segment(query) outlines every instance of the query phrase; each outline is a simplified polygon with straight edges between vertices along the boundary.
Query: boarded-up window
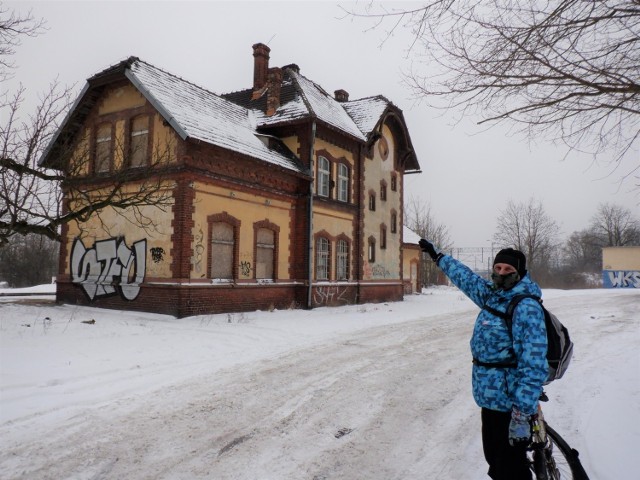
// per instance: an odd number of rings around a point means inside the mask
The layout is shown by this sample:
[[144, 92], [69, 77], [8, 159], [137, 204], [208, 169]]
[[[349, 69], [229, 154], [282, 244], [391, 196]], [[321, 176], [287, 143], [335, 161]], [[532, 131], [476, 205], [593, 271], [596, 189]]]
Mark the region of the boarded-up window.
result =
[[112, 128], [110, 124], [100, 124], [96, 130], [95, 147], [94, 170], [97, 173], [108, 172], [110, 169], [112, 145]]
[[130, 152], [130, 167], [141, 167], [147, 165], [148, 161], [149, 126], [149, 117], [145, 115], [136, 117], [131, 121]]
[[329, 241], [325, 238], [317, 238], [316, 247], [316, 280], [329, 280]]
[[274, 279], [275, 247], [275, 232], [268, 229], [261, 228], [257, 230], [256, 261], [255, 271], [257, 279]]
[[349, 243], [344, 240], [338, 240], [336, 246], [336, 279], [339, 281], [344, 280], [348, 280], [349, 276], [348, 261], [349, 263]]
[[235, 240], [234, 235], [234, 229], [232, 225], [222, 222], [213, 222], [211, 225], [211, 270], [210, 275], [212, 279], [218, 279], [233, 280], [233, 264]]

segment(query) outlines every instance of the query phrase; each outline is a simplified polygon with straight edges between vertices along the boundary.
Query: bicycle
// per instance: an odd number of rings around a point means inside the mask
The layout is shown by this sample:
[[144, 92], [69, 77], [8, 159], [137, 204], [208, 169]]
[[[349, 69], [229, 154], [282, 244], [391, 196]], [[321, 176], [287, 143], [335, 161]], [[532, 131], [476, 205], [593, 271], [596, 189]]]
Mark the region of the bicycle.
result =
[[[541, 407], [539, 405], [537, 418], [533, 424], [533, 438], [527, 453], [531, 465], [531, 469], [535, 476], [536, 480], [590, 480], [579, 459], [578, 451], [570, 447], [568, 443], [552, 428], [548, 424], [544, 419]], [[547, 395], [543, 391], [539, 401], [544, 402], [548, 401]]]

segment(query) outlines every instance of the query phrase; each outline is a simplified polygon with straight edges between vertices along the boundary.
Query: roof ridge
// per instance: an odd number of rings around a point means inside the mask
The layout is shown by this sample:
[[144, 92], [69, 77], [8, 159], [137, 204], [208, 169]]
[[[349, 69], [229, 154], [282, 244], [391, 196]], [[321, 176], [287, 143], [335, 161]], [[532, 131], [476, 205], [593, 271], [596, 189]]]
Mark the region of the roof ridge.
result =
[[309, 114], [312, 118], [318, 118], [317, 114], [312, 107], [310, 102], [306, 95], [306, 94], [299, 81], [298, 76], [305, 78], [307, 80], [312, 81], [298, 72], [292, 69], [287, 69], [294, 85], [294, 87], [300, 95], [307, 110]]
[[131, 67], [135, 61], [142, 63], [174, 78], [186, 83], [203, 91], [209, 93], [218, 97], [226, 101], [221, 95], [214, 92], [193, 82], [173, 73], [163, 69], [153, 64], [141, 59], [133, 56], [126, 60], [134, 59], [135, 60], [127, 65]]

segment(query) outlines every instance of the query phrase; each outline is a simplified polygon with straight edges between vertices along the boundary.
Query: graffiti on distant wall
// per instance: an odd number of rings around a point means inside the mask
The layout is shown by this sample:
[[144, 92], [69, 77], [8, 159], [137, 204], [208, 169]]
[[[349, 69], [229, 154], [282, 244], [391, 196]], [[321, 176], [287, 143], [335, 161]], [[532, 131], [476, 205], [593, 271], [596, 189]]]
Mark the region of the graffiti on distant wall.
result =
[[79, 285], [91, 300], [99, 297], [112, 295], [119, 293], [125, 300], [134, 300], [140, 292], [140, 285], [144, 280], [146, 269], [146, 262], [147, 240], [141, 240], [132, 244], [130, 249], [123, 238], [113, 238], [106, 240], [96, 241], [92, 248], [87, 248], [80, 238], [76, 238], [73, 244], [71, 252], [70, 268], [73, 283]]
[[606, 288], [640, 288], [640, 271], [621, 271], [605, 270], [603, 273], [603, 286]]
[[165, 252], [163, 248], [159, 247], [155, 247], [150, 249], [152, 260], [155, 263], [159, 263], [163, 261]]
[[347, 287], [343, 286], [330, 285], [328, 286], [319, 286], [314, 289], [313, 295], [314, 304], [319, 306], [324, 305], [330, 305], [349, 304], [350, 300]]

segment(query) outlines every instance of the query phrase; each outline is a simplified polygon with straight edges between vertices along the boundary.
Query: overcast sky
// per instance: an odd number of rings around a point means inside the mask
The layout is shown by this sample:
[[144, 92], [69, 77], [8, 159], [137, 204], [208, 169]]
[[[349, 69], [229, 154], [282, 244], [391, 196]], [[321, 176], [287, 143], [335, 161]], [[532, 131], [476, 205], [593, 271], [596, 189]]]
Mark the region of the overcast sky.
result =
[[[361, 20], [346, 18], [339, 6], [349, 3], [330, 1], [314, 2], [122, 1], [30, 2], [4, 2], [5, 7], [46, 19], [49, 31], [38, 37], [25, 39], [13, 59], [18, 67], [9, 88], [21, 81], [34, 99], [57, 77], [62, 84], [77, 84], [78, 92], [91, 75], [132, 55], [216, 93], [224, 93], [250, 87], [253, 80], [252, 45], [260, 41], [271, 47], [270, 66], [299, 65], [303, 75], [319, 84], [329, 92], [339, 89], [348, 90], [351, 99], [383, 94], [403, 110], [423, 174], [405, 176], [405, 197], [416, 196], [430, 204], [432, 213], [438, 222], [447, 226], [451, 239], [457, 247], [488, 247], [496, 227], [496, 219], [508, 201], [526, 202], [532, 197], [541, 201], [547, 213], [560, 225], [563, 237], [587, 227], [599, 204], [608, 201], [640, 213], [638, 188], [630, 180], [620, 185], [619, 177], [640, 163], [640, 154], [637, 149], [627, 155], [618, 169], [611, 174], [611, 166], [593, 164], [591, 157], [574, 155], [563, 161], [565, 151], [542, 140], [532, 145], [526, 138], [509, 136], [503, 128], [486, 130], [475, 126], [474, 119], [455, 124], [452, 119], [415, 101], [401, 82], [401, 72], [407, 70], [411, 60], [405, 53], [410, 38], [400, 32], [383, 44], [384, 32]], [[388, 2], [392, 9], [417, 3]]]

